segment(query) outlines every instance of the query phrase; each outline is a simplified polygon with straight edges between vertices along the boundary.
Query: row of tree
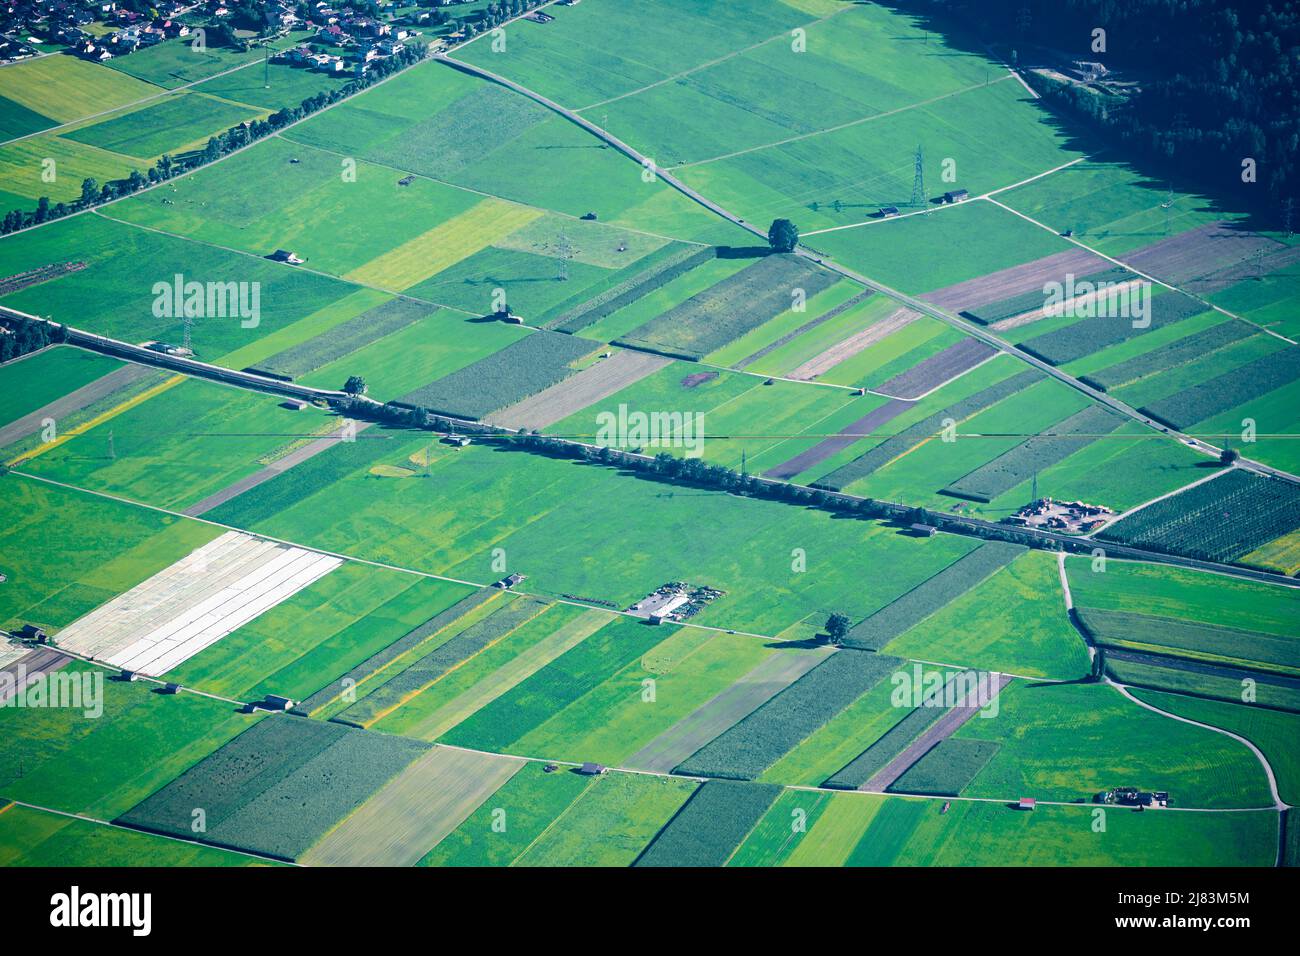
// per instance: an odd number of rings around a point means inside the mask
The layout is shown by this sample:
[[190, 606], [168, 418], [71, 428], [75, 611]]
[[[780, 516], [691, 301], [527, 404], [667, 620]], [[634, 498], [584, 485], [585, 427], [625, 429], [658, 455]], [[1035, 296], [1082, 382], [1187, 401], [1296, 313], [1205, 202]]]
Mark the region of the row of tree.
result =
[[340, 86], [321, 91], [303, 100], [299, 106], [283, 108], [264, 119], [238, 125], [210, 138], [204, 149], [179, 157], [164, 154], [145, 174], [133, 169], [127, 178], [102, 183], [91, 177], [83, 180], [81, 196], [73, 202], [52, 204], [48, 197], [40, 197], [35, 210], [10, 210], [0, 221], [0, 234], [8, 234], [102, 204], [134, 193], [216, 160], [363, 90], [382, 79], [423, 59], [427, 53], [426, 48], [419, 44], [406, 47], [393, 56], [372, 62], [369, 73]]
[[652, 457], [636, 452], [594, 446], [533, 432], [513, 433], [485, 424], [452, 419], [427, 408], [393, 403], [382, 404], [359, 397], [364, 391], [365, 381], [355, 376], [349, 378], [345, 389], [353, 398], [336, 403], [336, 410], [349, 417], [383, 422], [394, 426], [447, 433], [472, 432], [504, 447], [544, 454], [551, 457], [585, 461], [631, 471], [660, 481], [824, 509], [833, 513], [873, 519], [891, 519], [902, 525], [922, 524], [944, 530], [1040, 548], [1056, 547], [1050, 539], [1010, 526], [981, 523], [925, 509], [767, 479], [695, 458], [684, 458], [663, 451]]
[[63, 340], [62, 327], [43, 322], [24, 319], [19, 316], [4, 315], [0, 320], [0, 363], [6, 362]]

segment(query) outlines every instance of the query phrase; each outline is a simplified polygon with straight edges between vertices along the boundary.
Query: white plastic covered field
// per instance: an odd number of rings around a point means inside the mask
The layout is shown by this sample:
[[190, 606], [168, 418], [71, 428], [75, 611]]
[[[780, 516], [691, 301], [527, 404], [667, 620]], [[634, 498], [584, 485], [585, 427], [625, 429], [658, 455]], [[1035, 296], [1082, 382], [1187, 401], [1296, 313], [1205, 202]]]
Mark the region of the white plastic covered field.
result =
[[341, 563], [341, 559], [298, 548], [267, 541], [239, 532], [227, 532], [129, 591], [79, 619], [57, 634], [58, 647], [148, 676], [163, 675], [328, 573]]

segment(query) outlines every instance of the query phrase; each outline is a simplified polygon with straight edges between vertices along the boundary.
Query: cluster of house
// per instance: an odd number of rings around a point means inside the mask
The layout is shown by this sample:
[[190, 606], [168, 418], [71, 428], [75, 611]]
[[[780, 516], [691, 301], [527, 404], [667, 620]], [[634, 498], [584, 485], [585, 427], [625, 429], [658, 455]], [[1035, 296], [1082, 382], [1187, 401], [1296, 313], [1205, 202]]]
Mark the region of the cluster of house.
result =
[[[8, 62], [37, 55], [40, 46], [47, 43], [72, 47], [89, 38], [83, 27], [96, 22], [128, 26], [142, 20], [147, 23], [149, 19], [131, 11], [119, 10], [117, 0], [6, 0], [0, 3], [0, 62]], [[165, 19], [176, 15], [186, 7], [178, 0], [161, 0], [152, 6], [159, 18]]]
[[1056, 530], [1088, 533], [1105, 523], [1106, 519], [1114, 514], [1112, 510], [1103, 506], [1077, 501], [1060, 502], [1048, 497], [1036, 499], [1012, 515], [1003, 519], [1005, 523], [1022, 527], [1026, 526]]
[[74, 51], [83, 58], [102, 62], [115, 56], [128, 55], [143, 47], [147, 48], [167, 39], [190, 36], [190, 27], [180, 21], [159, 17], [151, 22], [131, 12], [133, 22], [111, 33], [98, 37], [84, 36], [73, 45]]
[[1094, 797], [1094, 803], [1112, 805], [1138, 807], [1167, 807], [1171, 801], [1168, 791], [1145, 792], [1131, 787], [1121, 787], [1098, 793]]
[[414, 35], [413, 31], [364, 15], [337, 11], [321, 0], [314, 5], [312, 20], [320, 26], [313, 39], [316, 44], [337, 48], [339, 53], [326, 52], [305, 44], [278, 54], [275, 58], [324, 73], [340, 74], [350, 70], [354, 75], [363, 76], [369, 71], [371, 62], [396, 55], [403, 49], [405, 40]]

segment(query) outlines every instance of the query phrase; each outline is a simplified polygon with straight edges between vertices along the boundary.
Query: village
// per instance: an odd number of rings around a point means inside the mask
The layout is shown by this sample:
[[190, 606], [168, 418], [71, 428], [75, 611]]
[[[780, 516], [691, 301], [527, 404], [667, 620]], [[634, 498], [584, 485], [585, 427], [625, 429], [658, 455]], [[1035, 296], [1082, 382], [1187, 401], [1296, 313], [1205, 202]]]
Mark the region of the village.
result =
[[[294, 34], [305, 34], [300, 45], [274, 53], [274, 58], [329, 73], [364, 75], [373, 60], [395, 54], [401, 43], [432, 27], [455, 41], [490, 28], [514, 8], [534, 7], [536, 0], [479, 7], [470, 0], [428, 0], [424, 3], [399, 3], [394, 0], [350, 3], [321, 0], [271, 0], [255, 3], [226, 0], [135, 2], [112, 0], [12, 0], [0, 10], [0, 65], [69, 50], [82, 59], [101, 63], [176, 39], [184, 39], [201, 51], [205, 46], [241, 48], [272, 44]], [[538, 23], [551, 18], [539, 12], [531, 16]], [[457, 18], [461, 6], [474, 6]]]

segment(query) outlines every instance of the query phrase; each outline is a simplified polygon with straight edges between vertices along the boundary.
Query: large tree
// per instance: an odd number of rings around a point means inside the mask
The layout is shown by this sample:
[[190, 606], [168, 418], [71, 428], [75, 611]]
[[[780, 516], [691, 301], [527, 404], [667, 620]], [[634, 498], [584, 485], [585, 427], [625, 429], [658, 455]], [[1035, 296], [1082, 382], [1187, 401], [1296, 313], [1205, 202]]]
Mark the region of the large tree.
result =
[[835, 612], [830, 615], [825, 626], [830, 643], [837, 646], [842, 644], [850, 629], [850, 618], [843, 613]]
[[798, 229], [790, 220], [782, 218], [774, 220], [769, 229], [768, 236], [769, 243], [773, 251], [780, 253], [792, 253], [800, 241]]

